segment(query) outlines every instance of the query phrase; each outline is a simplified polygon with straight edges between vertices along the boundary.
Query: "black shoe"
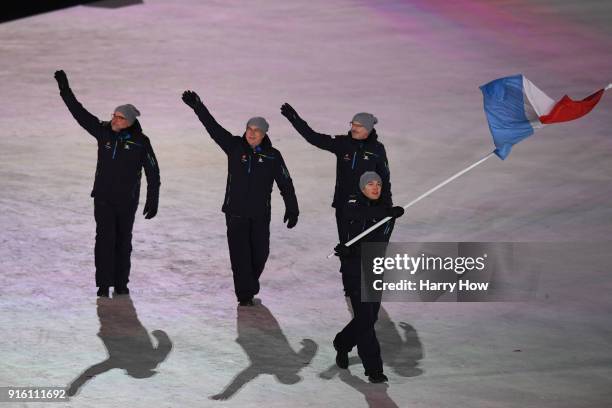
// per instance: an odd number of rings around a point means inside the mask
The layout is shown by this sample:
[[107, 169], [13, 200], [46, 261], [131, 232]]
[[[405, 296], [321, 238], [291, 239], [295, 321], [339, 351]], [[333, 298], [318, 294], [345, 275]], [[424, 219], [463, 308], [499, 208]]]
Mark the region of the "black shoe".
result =
[[118, 286], [120, 287], [115, 287], [114, 292], [115, 295], [125, 295], [129, 294], [129, 290], [127, 286]]
[[254, 304], [253, 299], [249, 299], [247, 300], [243, 300], [239, 302], [239, 306], [254, 306]]
[[380, 383], [387, 382], [388, 380], [387, 376], [382, 373], [383, 372], [379, 372], [375, 373], [372, 373], [368, 378], [371, 383]]
[[347, 369], [349, 365], [349, 363], [348, 352], [337, 350], [336, 359], [336, 364], [339, 368], [343, 369]]
[[109, 289], [110, 288], [101, 286], [98, 290], [97, 292], [97, 296], [100, 297], [109, 297]]

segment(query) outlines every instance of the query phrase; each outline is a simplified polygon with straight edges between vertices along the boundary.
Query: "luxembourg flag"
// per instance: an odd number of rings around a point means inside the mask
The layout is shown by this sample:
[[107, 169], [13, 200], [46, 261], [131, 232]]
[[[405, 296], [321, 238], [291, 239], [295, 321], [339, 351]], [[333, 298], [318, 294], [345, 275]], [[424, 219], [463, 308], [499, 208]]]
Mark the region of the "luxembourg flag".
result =
[[480, 87], [484, 98], [484, 109], [496, 148], [494, 152], [499, 158], [504, 159], [509, 155], [513, 145], [533, 134], [534, 130], [549, 124], [569, 121], [580, 118], [590, 112], [600, 100], [605, 90], [612, 88], [612, 84], [579, 101], [574, 101], [566, 95], [556, 102], [539, 89], [524, 76], [520, 74], [494, 80]]

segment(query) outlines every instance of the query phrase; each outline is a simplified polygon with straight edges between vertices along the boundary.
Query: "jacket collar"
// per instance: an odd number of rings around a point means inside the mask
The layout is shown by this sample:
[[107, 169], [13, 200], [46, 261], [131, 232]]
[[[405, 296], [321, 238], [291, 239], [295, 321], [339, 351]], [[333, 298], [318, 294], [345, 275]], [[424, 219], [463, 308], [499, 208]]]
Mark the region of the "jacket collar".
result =
[[[267, 134], [266, 134], [262, 140], [262, 142], [255, 148], [258, 150], [269, 150], [272, 146], [272, 144]], [[247, 147], [251, 149], [253, 149], [251, 147], [248, 143], [246, 139], [246, 132], [245, 132], [242, 137], [243, 144]]]
[[378, 136], [376, 132], [376, 129], [373, 129], [370, 133], [366, 139], [360, 140], [353, 139], [352, 136], [351, 131], [348, 131], [347, 135], [350, 137], [352, 142], [358, 143], [362, 142], [363, 143], [372, 143], [377, 141]]
[[382, 193], [378, 200], [372, 200], [365, 196], [361, 190], [357, 195], [357, 199], [361, 205], [368, 206], [376, 206], [383, 202], [381, 201]]
[[[123, 136], [127, 134], [134, 135], [138, 134], [142, 134], [142, 128], [138, 120], [135, 120], [135, 121], [132, 125], [127, 128], [123, 129], [118, 132], [112, 132], [116, 135], [119, 136]], [[111, 126], [109, 122], [111, 121], [107, 122], [109, 127]]]

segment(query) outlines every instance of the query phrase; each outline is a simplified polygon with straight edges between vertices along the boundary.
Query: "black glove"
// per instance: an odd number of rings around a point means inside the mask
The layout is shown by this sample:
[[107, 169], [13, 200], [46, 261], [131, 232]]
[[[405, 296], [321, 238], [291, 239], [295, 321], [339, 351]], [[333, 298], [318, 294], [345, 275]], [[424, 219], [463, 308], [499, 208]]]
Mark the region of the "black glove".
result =
[[401, 217], [404, 213], [404, 208], [400, 206], [396, 206], [389, 208], [387, 211], [387, 216], [389, 216], [393, 218], [397, 218]]
[[287, 228], [291, 229], [292, 228], [297, 224], [298, 220], [298, 214], [290, 212], [285, 212], [285, 214], [283, 220], [284, 223], [287, 222]]
[[145, 219], [149, 219], [153, 218], [157, 214], [158, 208], [158, 199], [157, 197], [155, 198], [147, 198], [146, 202], [144, 207], [143, 214], [145, 217]]
[[351, 255], [352, 251], [352, 247], [347, 247], [346, 245], [339, 243], [334, 248], [334, 255], [340, 257], [347, 257]]
[[190, 106], [193, 110], [194, 108], [202, 103], [199, 97], [196, 92], [189, 90], [188, 90], [183, 93], [182, 98], [182, 99], [186, 105]]
[[60, 91], [64, 90], [69, 89], [69, 83], [66, 75], [64, 71], [63, 70], [59, 70], [55, 72], [54, 76], [58, 84]]
[[301, 119], [297, 113], [292, 106], [287, 103], [284, 103], [281, 107], [281, 114], [286, 117], [289, 121], [293, 123], [295, 121], [299, 119]]

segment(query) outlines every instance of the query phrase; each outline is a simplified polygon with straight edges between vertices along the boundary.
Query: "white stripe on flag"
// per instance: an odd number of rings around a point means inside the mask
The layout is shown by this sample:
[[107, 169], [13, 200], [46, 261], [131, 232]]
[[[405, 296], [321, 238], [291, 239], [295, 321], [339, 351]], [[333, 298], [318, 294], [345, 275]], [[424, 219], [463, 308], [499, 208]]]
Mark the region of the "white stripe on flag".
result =
[[525, 100], [525, 111], [527, 118], [534, 128], [540, 128], [543, 126], [540, 121], [539, 117], [547, 114], [551, 111], [555, 104], [555, 101], [538, 88], [523, 75], [523, 92]]

